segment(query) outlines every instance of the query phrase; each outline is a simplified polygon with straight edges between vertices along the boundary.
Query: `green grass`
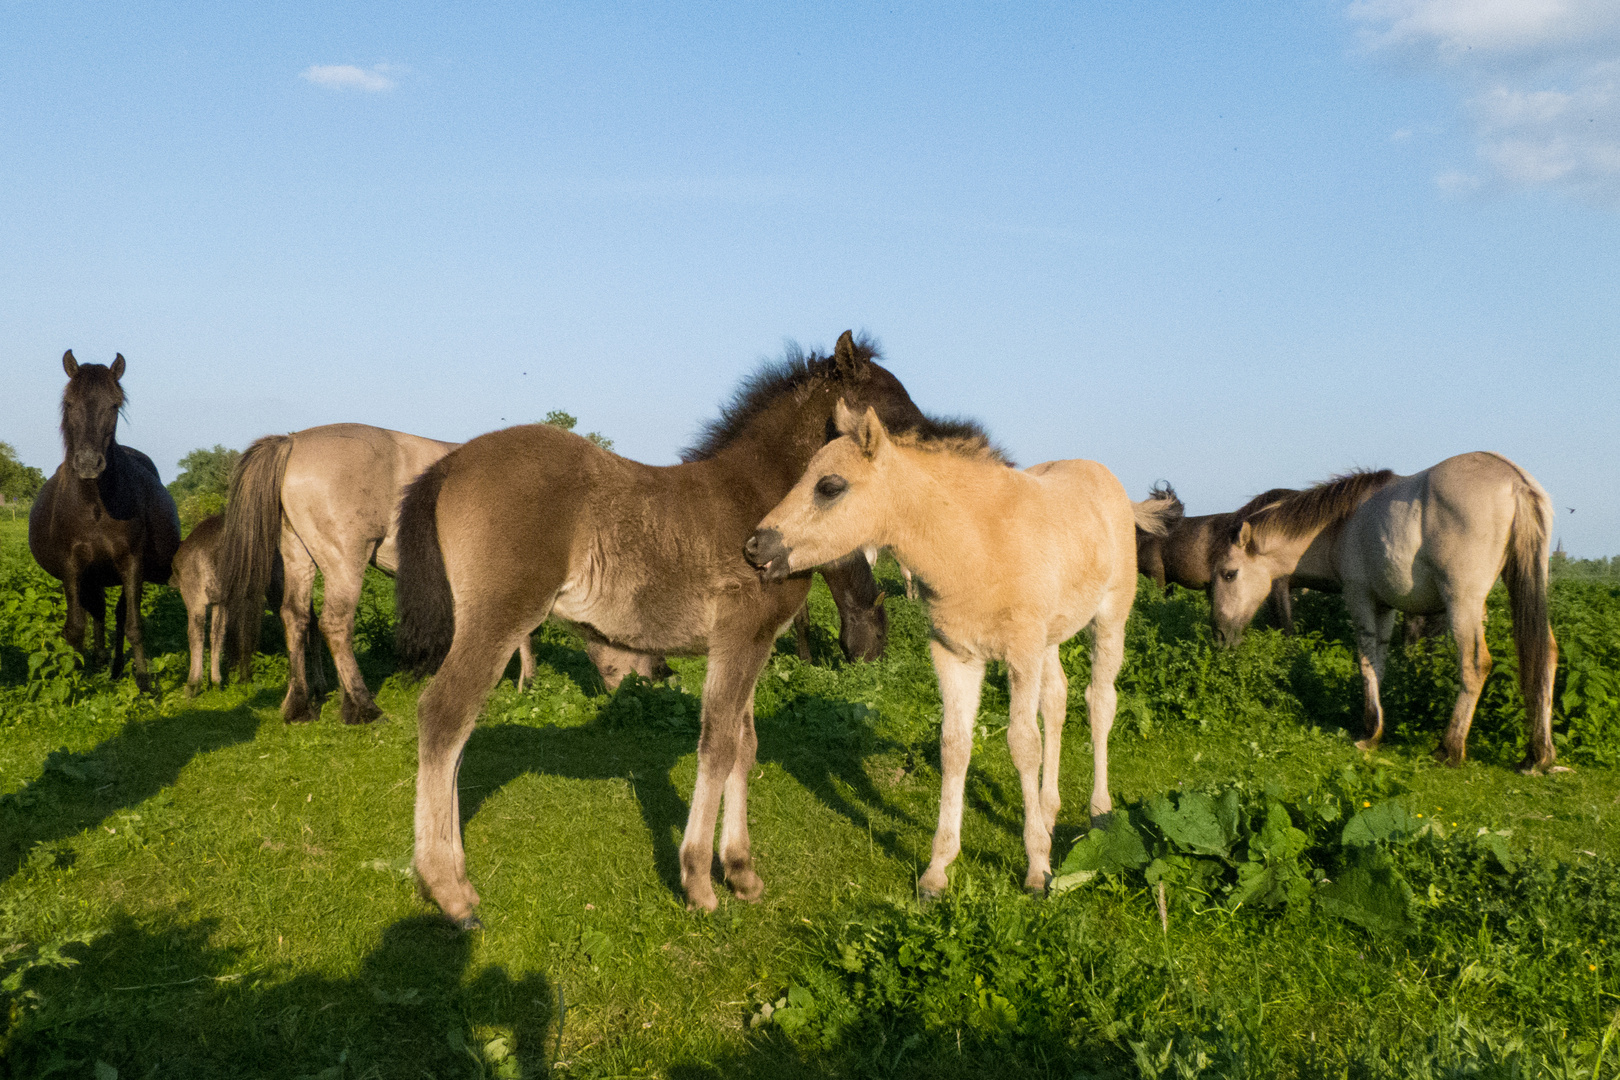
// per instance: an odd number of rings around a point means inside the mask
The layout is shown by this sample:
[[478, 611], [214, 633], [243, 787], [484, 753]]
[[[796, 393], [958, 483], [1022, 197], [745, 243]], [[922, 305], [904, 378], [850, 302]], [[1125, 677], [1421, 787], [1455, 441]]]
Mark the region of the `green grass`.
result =
[[[0, 757], [0, 1058], [5, 1076], [269, 1077], [870, 1075], [1187, 1076], [1620, 1075], [1620, 1038], [1597, 1058], [1620, 999], [1614, 940], [1620, 743], [1607, 673], [1620, 646], [1620, 589], [1596, 582], [1559, 583], [1554, 628], [1586, 642], [1560, 671], [1558, 740], [1571, 771], [1534, 779], [1516, 775], [1520, 721], [1501, 609], [1492, 607], [1493, 672], [1464, 769], [1429, 763], [1452, 689], [1446, 641], [1411, 647], [1391, 664], [1391, 738], [1369, 759], [1349, 745], [1361, 693], [1336, 600], [1304, 597], [1296, 640], [1261, 628], [1233, 655], [1211, 649], [1201, 596], [1139, 599], [1111, 751], [1114, 798], [1126, 810], [1160, 795], [1233, 786], [1284, 803], [1316, 844], [1336, 844], [1337, 826], [1306, 817], [1323, 797], [1395, 802], [1445, 831], [1388, 851], [1413, 896], [1409, 932], [1373, 933], [1309, 901], [1233, 912], [1172, 890], [1167, 933], [1139, 870], [1107, 876], [1044, 901], [1023, 897], [1020, 789], [1005, 748], [1006, 679], [993, 673], [986, 690], [951, 898], [924, 909], [912, 899], [937, 815], [938, 704], [918, 605], [891, 598], [891, 653], [875, 665], [837, 663], [832, 602], [819, 587], [812, 600], [821, 666], [801, 665], [784, 642], [762, 677], [757, 702], [761, 743], [749, 814], [765, 900], [691, 915], [680, 899], [676, 853], [694, 773], [700, 660], [676, 660], [677, 679], [604, 694], [570, 633], [548, 626], [536, 639], [542, 674], [529, 693], [498, 687], [467, 749], [461, 779], [469, 871], [483, 898], [484, 933], [454, 933], [409, 881], [418, 683], [393, 671], [388, 582], [370, 579], [360, 621], [361, 663], [389, 718], [365, 729], [341, 726], [332, 699], [320, 723], [288, 728], [278, 716], [286, 660], [262, 656], [256, 682], [184, 699], [184, 613], [172, 591], [147, 590], [156, 696], [80, 671], [47, 634], [61, 597], [28, 560], [23, 525], [0, 521]], [[1091, 762], [1076, 679], [1056, 856], [1085, 833]], [[1476, 835], [1505, 839], [1511, 870]], [[1065, 662], [1083, 671], [1084, 648], [1069, 646]]]

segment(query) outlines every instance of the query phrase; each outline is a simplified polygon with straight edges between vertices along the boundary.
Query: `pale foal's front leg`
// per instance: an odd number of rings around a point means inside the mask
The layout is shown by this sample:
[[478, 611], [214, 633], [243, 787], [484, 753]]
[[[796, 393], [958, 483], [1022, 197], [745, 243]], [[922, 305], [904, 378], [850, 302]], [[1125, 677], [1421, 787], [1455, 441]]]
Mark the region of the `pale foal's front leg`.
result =
[[925, 900], [941, 895], [948, 883], [946, 869], [959, 853], [966, 771], [972, 751], [972, 728], [977, 712], [985, 666], [983, 660], [957, 657], [935, 639], [931, 644], [931, 655], [941, 689], [943, 720], [941, 739], [942, 788], [938, 824], [933, 842], [931, 863], [919, 881], [919, 895]]
[[758, 743], [751, 701], [747, 706], [741, 727], [736, 758], [724, 789], [720, 844], [720, 856], [728, 884], [737, 898], [756, 903], [763, 895], [764, 885], [753, 864], [747, 817], [749, 775], [756, 763]]
[[1019, 774], [1025, 810], [1024, 837], [1028, 862], [1025, 886], [1026, 890], [1043, 891], [1050, 875], [1050, 857], [1051, 837], [1042, 803], [1041, 776], [1043, 761], [1042, 735], [1037, 718], [1043, 686], [1043, 669], [1046, 658], [1044, 649], [1008, 657], [1010, 704], [1007, 740], [1013, 762]]

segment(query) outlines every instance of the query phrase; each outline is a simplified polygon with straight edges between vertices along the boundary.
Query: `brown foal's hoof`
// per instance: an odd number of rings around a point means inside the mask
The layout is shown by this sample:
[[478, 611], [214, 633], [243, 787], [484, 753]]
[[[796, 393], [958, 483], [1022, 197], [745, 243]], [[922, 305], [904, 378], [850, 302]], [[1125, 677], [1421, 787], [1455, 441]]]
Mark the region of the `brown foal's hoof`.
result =
[[342, 717], [343, 723], [351, 725], [367, 724], [371, 723], [383, 715], [383, 711], [372, 702], [361, 703], [345, 697], [342, 703]]
[[452, 924], [459, 930], [468, 932], [473, 931], [481, 931], [485, 929], [484, 925], [475, 913], [470, 913], [458, 919], [451, 919]]

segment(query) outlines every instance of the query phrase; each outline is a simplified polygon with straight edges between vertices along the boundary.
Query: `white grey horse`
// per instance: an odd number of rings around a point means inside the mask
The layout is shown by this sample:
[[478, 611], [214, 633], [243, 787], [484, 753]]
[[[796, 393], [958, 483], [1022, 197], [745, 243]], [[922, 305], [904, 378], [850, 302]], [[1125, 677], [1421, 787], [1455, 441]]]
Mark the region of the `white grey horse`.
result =
[[1519, 771], [1537, 773], [1552, 767], [1556, 755], [1550, 732], [1551, 697], [1558, 650], [1548, 620], [1547, 579], [1552, 516], [1551, 498], [1529, 473], [1497, 453], [1475, 452], [1453, 457], [1409, 477], [1386, 470], [1356, 472], [1264, 504], [1233, 522], [1224, 548], [1217, 548], [1211, 591], [1213, 621], [1219, 642], [1235, 646], [1276, 578], [1290, 574], [1296, 584], [1340, 586], [1356, 630], [1359, 661], [1365, 687], [1365, 735], [1357, 747], [1375, 748], [1385, 729], [1379, 689], [1397, 610], [1413, 615], [1446, 614], [1458, 646], [1461, 689], [1437, 757], [1453, 766], [1464, 761], [1467, 735], [1491, 661], [1485, 640], [1485, 599], [1500, 574], [1508, 589], [1530, 747]]

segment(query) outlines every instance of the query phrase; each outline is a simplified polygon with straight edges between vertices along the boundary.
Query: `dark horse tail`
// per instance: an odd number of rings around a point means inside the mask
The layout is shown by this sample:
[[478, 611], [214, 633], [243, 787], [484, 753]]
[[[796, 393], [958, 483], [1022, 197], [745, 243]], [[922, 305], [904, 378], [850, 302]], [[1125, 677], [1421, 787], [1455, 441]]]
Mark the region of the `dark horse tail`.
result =
[[1548, 567], [1553, 511], [1549, 496], [1534, 480], [1515, 466], [1515, 512], [1507, 545], [1503, 576], [1509, 595], [1513, 630], [1518, 658], [1520, 689], [1524, 701], [1530, 747], [1521, 768], [1544, 769], [1554, 762], [1556, 754], [1551, 738], [1551, 703], [1557, 648], [1550, 626], [1548, 604]]
[[231, 478], [223, 530], [219, 541], [218, 572], [225, 591], [225, 604], [241, 677], [250, 677], [252, 656], [257, 646], [258, 630], [279, 549], [282, 520], [281, 490], [294, 440], [290, 435], [272, 435], [257, 439], [242, 456]]
[[449, 458], [443, 458], [430, 467], [408, 486], [400, 504], [397, 544], [396, 597], [396, 648], [402, 660], [418, 674], [428, 674], [436, 670], [448, 652], [455, 633], [454, 602], [442, 555], [437, 524], [437, 505]]

